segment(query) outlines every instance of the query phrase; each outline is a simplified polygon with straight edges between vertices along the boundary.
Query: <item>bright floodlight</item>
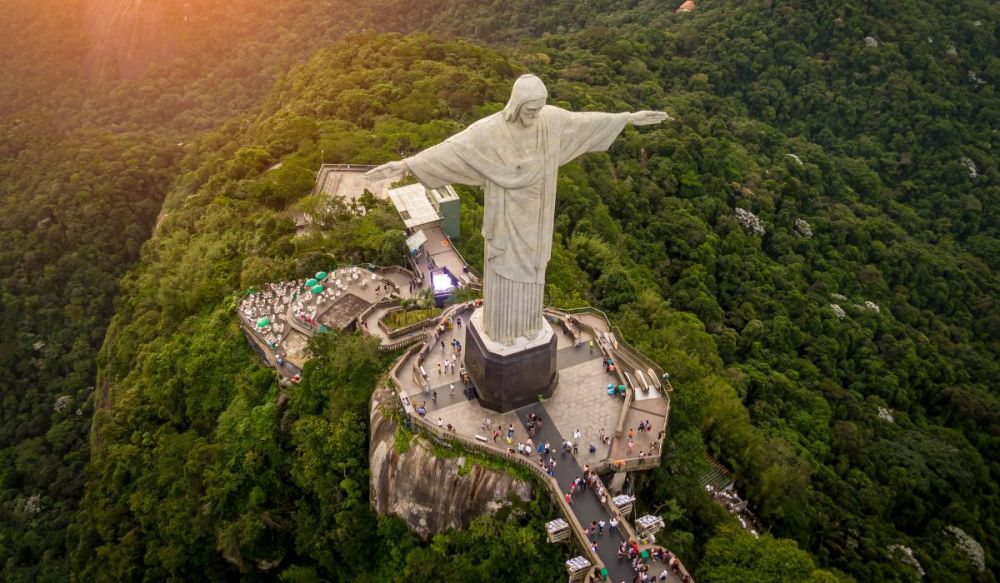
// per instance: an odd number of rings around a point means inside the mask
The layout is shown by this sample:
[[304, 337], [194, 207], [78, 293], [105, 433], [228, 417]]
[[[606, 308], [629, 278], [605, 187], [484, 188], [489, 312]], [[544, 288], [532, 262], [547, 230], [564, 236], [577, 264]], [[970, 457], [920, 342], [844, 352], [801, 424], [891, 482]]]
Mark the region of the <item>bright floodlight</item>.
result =
[[432, 283], [435, 293], [451, 290], [454, 286], [451, 277], [445, 273], [434, 273], [432, 276]]

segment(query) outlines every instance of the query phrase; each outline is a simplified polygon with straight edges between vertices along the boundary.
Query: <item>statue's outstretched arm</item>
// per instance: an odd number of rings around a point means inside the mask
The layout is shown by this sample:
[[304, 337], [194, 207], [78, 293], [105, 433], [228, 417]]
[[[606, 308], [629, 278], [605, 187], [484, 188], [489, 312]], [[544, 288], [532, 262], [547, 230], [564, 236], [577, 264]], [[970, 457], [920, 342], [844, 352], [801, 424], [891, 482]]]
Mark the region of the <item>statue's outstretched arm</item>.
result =
[[676, 121], [665, 112], [655, 111], [645, 111], [634, 112], [629, 114], [629, 118], [627, 123], [637, 126], [657, 124], [667, 120]]
[[365, 173], [364, 176], [366, 180], [375, 182], [390, 179], [397, 181], [410, 171], [405, 161], [393, 161], [381, 165]]

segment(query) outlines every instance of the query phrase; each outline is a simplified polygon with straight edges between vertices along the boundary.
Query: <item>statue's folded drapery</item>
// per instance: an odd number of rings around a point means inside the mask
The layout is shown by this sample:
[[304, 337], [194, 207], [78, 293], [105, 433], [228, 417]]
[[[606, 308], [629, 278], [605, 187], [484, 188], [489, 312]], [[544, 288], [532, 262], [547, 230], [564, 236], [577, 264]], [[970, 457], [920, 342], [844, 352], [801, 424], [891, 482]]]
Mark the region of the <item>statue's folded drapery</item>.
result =
[[629, 113], [570, 112], [553, 106], [544, 106], [532, 128], [535, 132], [534, 149], [520, 146], [502, 112], [486, 117], [445, 141], [405, 160], [408, 167], [421, 183], [432, 189], [451, 184], [481, 185], [485, 192], [483, 230], [486, 246], [484, 266], [484, 331], [492, 340], [509, 344], [520, 336], [532, 339], [542, 330], [542, 305], [546, 267], [551, 251], [558, 167], [587, 152], [605, 151], [622, 130], [629, 118]]

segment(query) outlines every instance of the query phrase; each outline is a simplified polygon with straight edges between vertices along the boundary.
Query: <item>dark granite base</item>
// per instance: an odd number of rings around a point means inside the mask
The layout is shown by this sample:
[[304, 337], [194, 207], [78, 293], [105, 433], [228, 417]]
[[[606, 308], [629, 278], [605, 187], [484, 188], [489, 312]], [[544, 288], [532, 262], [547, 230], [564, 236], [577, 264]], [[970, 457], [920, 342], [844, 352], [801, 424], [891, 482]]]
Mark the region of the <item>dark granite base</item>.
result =
[[471, 325], [466, 327], [465, 353], [464, 362], [482, 406], [498, 412], [506, 412], [537, 401], [539, 396], [550, 397], [554, 391], [558, 380], [556, 356], [557, 338], [553, 333], [550, 342], [507, 355], [501, 355], [489, 351], [477, 328]]

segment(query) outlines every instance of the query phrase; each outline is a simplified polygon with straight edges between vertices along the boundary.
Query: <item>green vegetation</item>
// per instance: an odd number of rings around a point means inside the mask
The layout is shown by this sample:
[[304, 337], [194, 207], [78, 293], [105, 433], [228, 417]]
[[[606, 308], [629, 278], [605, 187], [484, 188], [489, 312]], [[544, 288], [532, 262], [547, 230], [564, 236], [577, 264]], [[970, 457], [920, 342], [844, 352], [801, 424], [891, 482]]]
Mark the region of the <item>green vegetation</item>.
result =
[[391, 312], [382, 320], [390, 330], [395, 330], [437, 317], [444, 311], [436, 307], [433, 291], [427, 287], [419, 292], [418, 296], [412, 299], [404, 299], [400, 301], [401, 310]]
[[410, 309], [396, 311], [389, 313], [383, 321], [390, 330], [398, 329], [430, 319], [440, 315], [442, 311], [439, 309]]
[[[557, 580], [562, 552], [541, 542], [541, 522], [554, 512], [543, 498], [421, 544], [399, 520], [375, 517], [368, 508], [366, 401], [387, 360], [360, 336], [324, 335], [312, 344], [315, 356], [283, 408], [274, 374], [258, 366], [235, 326], [234, 290], [347, 262], [394, 263], [402, 253], [403, 229], [391, 208], [372, 199], [353, 209], [307, 197], [319, 162], [376, 163], [418, 151], [501, 106], [515, 74], [530, 69], [547, 80], [554, 103], [577, 109], [665, 108], [681, 121], [655, 129], [627, 129], [611, 151], [563, 168], [547, 303], [565, 307], [591, 303], [609, 312], [631, 341], [671, 372], [676, 390], [663, 466], [638, 480], [640, 498], [669, 524], [664, 538], [701, 580], [749, 578], [912, 580], [915, 573], [890, 547], [909, 546], [931, 580], [995, 581], [1000, 543], [998, 377], [1000, 373], [1000, 177], [994, 152], [1000, 147], [1000, 8], [985, 1], [884, 3], [716, 2], [681, 16], [659, 2], [407, 2], [206, 2], [184, 20], [170, 2], [161, 29], [175, 53], [132, 81], [87, 80], [88, 39], [80, 31], [76, 2], [10, 0], [5, 6], [0, 51], [0, 364], [0, 559], [4, 580], [214, 579], [275, 576], [287, 580]], [[708, 452], [728, 464], [774, 538], [744, 536], [695, 483]], [[462, 188], [462, 254], [481, 262], [481, 192]], [[494, 50], [426, 37], [361, 35], [330, 45], [358, 25], [383, 30], [428, 30], [511, 44]], [[959, 547], [955, 526], [983, 546], [983, 570]], [[315, 227], [298, 233], [292, 216], [309, 211]]]

